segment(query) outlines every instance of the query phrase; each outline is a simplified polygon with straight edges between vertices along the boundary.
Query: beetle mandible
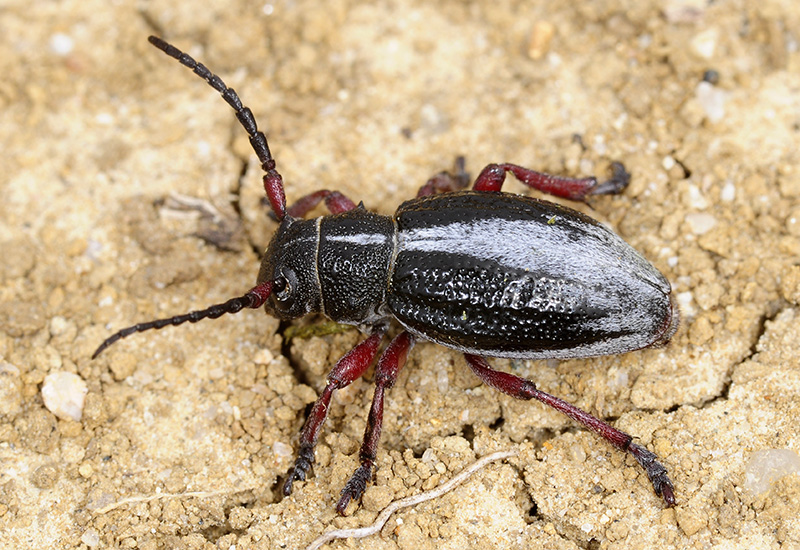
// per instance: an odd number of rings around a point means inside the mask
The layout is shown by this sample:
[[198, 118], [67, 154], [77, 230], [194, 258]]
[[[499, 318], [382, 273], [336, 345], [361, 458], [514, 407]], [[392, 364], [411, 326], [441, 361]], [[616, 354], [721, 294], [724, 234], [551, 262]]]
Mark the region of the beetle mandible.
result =
[[[359, 500], [372, 476], [382, 426], [384, 393], [394, 384], [416, 339], [426, 339], [464, 353], [468, 365], [484, 383], [517, 399], [538, 399], [597, 433], [614, 446], [631, 454], [646, 471], [656, 493], [671, 507], [675, 504], [673, 484], [655, 454], [632, 442], [632, 437], [570, 404], [537, 389], [532, 381], [490, 368], [485, 357], [529, 359], [593, 357], [665, 345], [677, 330], [679, 315], [667, 278], [619, 237], [589, 216], [551, 202], [500, 192], [507, 171], [532, 188], [580, 202], [590, 195], [618, 193], [628, 184], [629, 174], [616, 162], [610, 180], [600, 183], [593, 177], [577, 179], [548, 175], [511, 164], [491, 164], [482, 170], [470, 191], [461, 158], [454, 174], [443, 172], [428, 180], [415, 199], [402, 203], [393, 216], [373, 214], [336, 191], [321, 190], [306, 196], [287, 209], [283, 183], [265, 137], [235, 91], [203, 65], [160, 38], [150, 36], [150, 43], [192, 70], [221, 94], [247, 132], [264, 171], [263, 182], [268, 201], [280, 224], [265, 253], [255, 286], [242, 296], [187, 314], [138, 324], [118, 331], [100, 345], [93, 358], [114, 342], [135, 333], [264, 306], [268, 314], [288, 321], [316, 311], [337, 322], [356, 326], [368, 336], [336, 363], [302, 430], [297, 458], [283, 485], [283, 494], [290, 495], [294, 481], [304, 480], [314, 460], [314, 450], [334, 392], [355, 381], [373, 362], [392, 319], [404, 328], [380, 355], [375, 372], [375, 391], [360, 452], [360, 465], [346, 484], [336, 507], [341, 514], [352, 500]], [[332, 214], [308, 220], [302, 218], [322, 200]]]

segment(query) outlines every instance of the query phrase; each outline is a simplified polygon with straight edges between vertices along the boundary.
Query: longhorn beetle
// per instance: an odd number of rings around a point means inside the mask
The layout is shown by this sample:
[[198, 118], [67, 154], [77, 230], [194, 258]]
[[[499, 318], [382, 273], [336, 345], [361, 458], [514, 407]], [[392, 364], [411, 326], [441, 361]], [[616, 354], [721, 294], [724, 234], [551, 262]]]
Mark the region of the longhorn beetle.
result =
[[[428, 180], [415, 198], [403, 203], [392, 217], [371, 213], [336, 191], [321, 190], [306, 196], [287, 209], [283, 183], [265, 137], [235, 91], [202, 64], [159, 38], [150, 36], [150, 43], [192, 70], [222, 95], [247, 133], [264, 172], [263, 183], [269, 203], [280, 224], [265, 253], [255, 286], [243, 295], [202, 310], [135, 325], [116, 332], [99, 346], [93, 358], [119, 339], [140, 332], [265, 306], [267, 313], [286, 321], [317, 311], [337, 322], [356, 326], [368, 336], [336, 363], [301, 432], [298, 456], [283, 485], [283, 495], [290, 495], [294, 481], [304, 480], [314, 460], [314, 450], [334, 392], [354, 382], [373, 363], [392, 318], [404, 328], [380, 355], [375, 372], [375, 391], [360, 452], [360, 465], [343, 488], [336, 510], [343, 514], [350, 501], [359, 499], [371, 478], [382, 426], [384, 392], [394, 384], [416, 339], [426, 339], [464, 353], [467, 364], [484, 383], [517, 399], [537, 399], [589, 428], [614, 446], [631, 454], [646, 471], [656, 493], [671, 507], [675, 502], [672, 482], [654, 453], [632, 442], [632, 437], [570, 404], [537, 389], [532, 381], [491, 368], [485, 357], [528, 359], [593, 357], [665, 345], [677, 329], [679, 315], [667, 279], [628, 244], [598, 222], [577, 211], [551, 202], [500, 192], [507, 171], [531, 188], [581, 202], [591, 195], [618, 193], [628, 184], [629, 176], [620, 163], [612, 164], [612, 178], [600, 184], [594, 177], [578, 179], [548, 175], [511, 164], [490, 164], [484, 168], [469, 191], [461, 159], [454, 174], [443, 172]], [[331, 214], [308, 220], [302, 218], [323, 200]]]

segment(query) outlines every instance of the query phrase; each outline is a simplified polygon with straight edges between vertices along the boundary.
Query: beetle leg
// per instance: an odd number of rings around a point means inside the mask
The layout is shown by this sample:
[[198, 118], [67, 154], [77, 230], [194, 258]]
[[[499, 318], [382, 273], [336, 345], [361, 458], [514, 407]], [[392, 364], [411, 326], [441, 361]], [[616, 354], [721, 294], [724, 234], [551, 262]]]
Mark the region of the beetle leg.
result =
[[430, 195], [444, 193], [461, 190], [467, 187], [469, 183], [469, 175], [465, 170], [465, 158], [462, 156], [458, 156], [455, 161], [455, 165], [454, 174], [446, 171], [443, 171], [430, 178], [419, 190], [417, 194], [417, 198]]
[[375, 391], [366, 427], [363, 441], [359, 454], [361, 465], [350, 478], [341, 493], [341, 497], [337, 505], [337, 512], [342, 515], [351, 500], [356, 500], [361, 497], [372, 474], [372, 470], [375, 462], [382, 428], [384, 395], [385, 391], [393, 386], [400, 370], [405, 364], [408, 353], [415, 343], [415, 337], [408, 332], [404, 331], [393, 339], [380, 358], [375, 373]]
[[511, 172], [518, 180], [532, 188], [555, 196], [577, 201], [585, 201], [586, 196], [600, 194], [615, 194], [621, 192], [628, 184], [630, 180], [630, 175], [621, 163], [615, 161], [611, 166], [612, 178], [599, 184], [595, 177], [582, 178], [578, 179], [552, 175], [534, 171], [514, 164], [490, 164], [485, 167], [477, 178], [473, 187], [476, 191], [499, 192], [505, 179], [506, 172]]
[[336, 214], [355, 209], [356, 205], [353, 201], [338, 191], [320, 190], [309, 194], [301, 198], [287, 209], [287, 214], [295, 218], [302, 218], [323, 200], [324, 200], [327, 208], [332, 214]]
[[342, 357], [336, 364], [329, 374], [327, 385], [315, 403], [309, 416], [306, 421], [301, 433], [298, 455], [294, 465], [289, 471], [287, 478], [283, 486], [283, 494], [287, 496], [291, 494], [293, 482], [297, 480], [301, 481], [305, 480], [307, 472], [314, 460], [314, 451], [320, 432], [328, 413], [331, 399], [334, 391], [346, 387], [363, 374], [375, 358], [381, 341], [386, 331], [386, 326], [379, 326], [373, 330], [371, 335]]
[[671, 507], [675, 505], [673, 486], [665, 468], [657, 459], [656, 455], [648, 450], [632, 442], [632, 436], [615, 428], [573, 405], [537, 389], [533, 382], [509, 373], [497, 371], [491, 368], [483, 357], [465, 354], [468, 365], [483, 382], [506, 394], [518, 399], [528, 400], [534, 398], [559, 411], [593, 431], [619, 449], [630, 453], [645, 470], [657, 495], [662, 496], [666, 504]]

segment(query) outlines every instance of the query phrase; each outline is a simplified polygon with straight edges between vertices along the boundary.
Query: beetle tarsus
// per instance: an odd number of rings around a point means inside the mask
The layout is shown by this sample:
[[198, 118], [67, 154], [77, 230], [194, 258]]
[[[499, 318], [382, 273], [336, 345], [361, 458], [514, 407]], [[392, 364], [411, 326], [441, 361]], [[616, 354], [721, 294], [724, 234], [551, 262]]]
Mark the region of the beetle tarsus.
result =
[[373, 464], [371, 463], [361, 465], [352, 475], [341, 492], [341, 496], [336, 507], [337, 513], [344, 515], [347, 507], [351, 501], [358, 500], [366, 490], [366, 486], [372, 474]]
[[676, 503], [674, 492], [674, 487], [668, 476], [666, 468], [659, 462], [655, 454], [639, 445], [631, 443], [627, 449], [645, 470], [652, 484], [657, 495], [662, 496], [668, 507], [674, 507]]
[[477, 191], [492, 192], [500, 192], [505, 179], [505, 173], [510, 172], [522, 183], [534, 189], [559, 197], [577, 201], [584, 201], [586, 196], [592, 192], [597, 186], [597, 181], [595, 177], [579, 178], [573, 178], [553, 175], [532, 170], [510, 163], [489, 164], [481, 172], [475, 182], [473, 189]]
[[284, 496], [289, 496], [292, 492], [294, 481], [305, 481], [307, 474], [311, 467], [314, 460], [314, 446], [301, 446], [295, 464], [289, 471], [282, 488], [282, 492]]
[[607, 180], [598, 184], [589, 191], [586, 195], [619, 194], [630, 184], [631, 175], [621, 162], [616, 161], [611, 163], [610, 167], [611, 177]]
[[582, 178], [572, 178], [539, 172], [510, 163], [496, 164], [489, 164], [482, 170], [473, 187], [476, 191], [493, 192], [500, 192], [505, 179], [506, 172], [511, 172], [519, 181], [532, 188], [551, 195], [576, 201], [584, 202], [589, 195], [617, 194], [623, 191], [629, 184], [631, 175], [627, 171], [622, 163], [614, 161], [611, 165], [611, 178], [599, 184], [596, 178], [592, 177]]

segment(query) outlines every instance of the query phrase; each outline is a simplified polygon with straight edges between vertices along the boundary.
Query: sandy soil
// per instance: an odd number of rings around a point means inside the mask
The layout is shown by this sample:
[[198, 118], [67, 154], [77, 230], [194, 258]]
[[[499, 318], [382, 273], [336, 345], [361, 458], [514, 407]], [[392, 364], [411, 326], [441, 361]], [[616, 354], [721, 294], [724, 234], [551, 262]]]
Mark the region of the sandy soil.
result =
[[[431, 489], [491, 451], [514, 450], [517, 456], [485, 467], [449, 494], [397, 513], [371, 538], [333, 542], [327, 548], [400, 549], [527, 548], [800, 548], [800, 96], [800, 13], [794, 0], [704, 2], [697, 0], [563, 2], [398, 0], [370, 6], [348, 0], [275, 2], [220, 1], [60, 2], [6, 0], [0, 10], [0, 166], [0, 548], [303, 548], [329, 528], [366, 526], [392, 501]], [[494, 363], [620, 426], [661, 456], [675, 483], [678, 506], [667, 510], [633, 461], [539, 404], [514, 401], [480, 385], [458, 354], [430, 344], [418, 344], [387, 400], [385, 429], [374, 484], [344, 518], [333, 511], [339, 491], [354, 468], [371, 395], [372, 372], [335, 397], [312, 477], [283, 499], [278, 486], [291, 463], [300, 426], [332, 363], [361, 337], [352, 331], [283, 340], [284, 327], [258, 311], [126, 339], [92, 362], [91, 353], [114, 329], [202, 307], [242, 293], [254, 283], [261, 251], [275, 227], [262, 204], [259, 167], [231, 111], [208, 86], [145, 42], [155, 32], [199, 58], [238, 90], [267, 132], [291, 200], [318, 188], [337, 189], [386, 215], [462, 153], [473, 175], [488, 162], [507, 161], [554, 173], [603, 176], [611, 160], [623, 161], [634, 177], [622, 196], [597, 198], [583, 210], [611, 226], [667, 275], [682, 307], [683, 323], [670, 347], [593, 360]], [[80, 421], [57, 418], [43, 403], [44, 378], [59, 372], [76, 373], [87, 389]]]

